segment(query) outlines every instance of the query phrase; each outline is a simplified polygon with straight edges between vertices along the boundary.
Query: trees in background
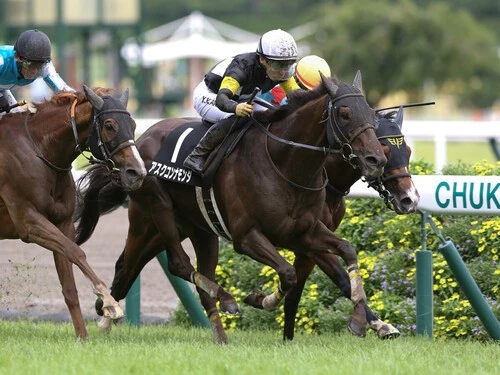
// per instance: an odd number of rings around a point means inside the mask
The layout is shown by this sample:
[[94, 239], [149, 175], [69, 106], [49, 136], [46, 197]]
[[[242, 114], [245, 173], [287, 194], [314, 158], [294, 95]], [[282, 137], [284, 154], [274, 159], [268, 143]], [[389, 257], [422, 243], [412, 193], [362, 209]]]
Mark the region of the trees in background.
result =
[[489, 107], [498, 97], [498, 87], [500, 87], [500, 76], [498, 48], [493, 34], [476, 21], [469, 13], [462, 10], [454, 11], [444, 3], [434, 3], [419, 7], [412, 1], [392, 1], [374, 2], [367, 0], [359, 0], [355, 2], [343, 2], [338, 5], [323, 5], [316, 12], [316, 31], [310, 40], [313, 51], [325, 58], [340, 77], [353, 76], [357, 69], [362, 70], [365, 92], [370, 103], [375, 104], [383, 97], [389, 93], [401, 90], [407, 92], [414, 99], [421, 100], [424, 88], [424, 84], [430, 82], [440, 91], [455, 96], [461, 105], [468, 107]]
[[189, 14], [193, 10], [198, 10], [211, 17], [260, 34], [272, 28], [280, 27], [286, 30], [310, 22], [314, 25], [315, 31], [310, 39], [311, 51], [327, 59], [338, 76], [344, 80], [354, 76], [356, 69], [362, 70], [365, 91], [371, 104], [376, 105], [386, 94], [404, 90], [412, 100], [423, 100], [424, 88], [430, 85], [440, 92], [455, 97], [459, 105], [465, 108], [485, 108], [491, 106], [498, 98], [498, 88], [500, 84], [499, 53], [500, 49], [500, 9], [496, 3], [489, 0], [385, 0], [375, 2], [368, 0], [282, 0], [270, 1], [254, 0], [212, 1], [186, 0], [182, 2], [163, 0], [147, 0], [145, 20], [150, 27], [157, 26]]

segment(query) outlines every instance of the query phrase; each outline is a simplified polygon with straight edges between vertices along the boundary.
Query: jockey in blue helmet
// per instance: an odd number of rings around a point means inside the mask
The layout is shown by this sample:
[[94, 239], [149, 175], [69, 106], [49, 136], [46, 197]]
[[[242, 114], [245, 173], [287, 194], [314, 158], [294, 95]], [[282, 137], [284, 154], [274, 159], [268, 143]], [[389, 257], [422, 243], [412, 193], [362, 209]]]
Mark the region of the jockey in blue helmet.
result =
[[76, 92], [58, 74], [51, 60], [51, 44], [48, 36], [44, 33], [36, 29], [25, 31], [19, 35], [14, 46], [6, 45], [0, 46], [0, 110], [9, 111], [11, 106], [18, 103], [10, 91], [10, 89], [16, 86], [24, 86], [30, 84], [38, 78], [42, 78], [53, 91], [63, 91]]

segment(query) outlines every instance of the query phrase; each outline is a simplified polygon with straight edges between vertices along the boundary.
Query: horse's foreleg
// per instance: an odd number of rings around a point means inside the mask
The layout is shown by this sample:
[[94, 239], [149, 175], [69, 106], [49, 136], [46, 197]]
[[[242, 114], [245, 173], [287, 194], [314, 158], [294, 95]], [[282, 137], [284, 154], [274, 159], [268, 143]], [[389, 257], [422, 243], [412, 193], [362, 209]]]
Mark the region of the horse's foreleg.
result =
[[362, 284], [362, 280], [359, 272], [358, 259], [355, 248], [347, 241], [340, 238], [333, 233], [322, 223], [318, 221], [316, 226], [308, 234], [304, 239], [303, 248], [313, 253], [332, 253], [340, 256], [346, 263], [349, 274], [351, 289], [351, 300], [355, 303], [366, 300], [366, 296]]
[[123, 311], [117, 302], [111, 296], [104, 283], [95, 273], [86, 260], [86, 256], [83, 250], [66, 236], [46, 218], [33, 209], [26, 211], [19, 222], [15, 220], [18, 216], [10, 214], [13, 218], [20, 237], [24, 242], [35, 243], [58, 254], [65, 256], [67, 260], [79, 267], [82, 272], [92, 283], [94, 293], [104, 301], [104, 315], [112, 319], [118, 319], [124, 316]]
[[[196, 254], [197, 266], [198, 270], [210, 280], [215, 280], [215, 270], [218, 258], [218, 237], [213, 235], [200, 232], [195, 235], [191, 235], [190, 239]], [[228, 339], [224, 329], [220, 315], [216, 305], [216, 300], [198, 286], [197, 291], [199, 295], [201, 303], [205, 310], [211, 325], [215, 340], [217, 344], [228, 344]], [[221, 306], [223, 311], [227, 308], [223, 306], [225, 302], [222, 295]], [[219, 295], [224, 291], [220, 288]]]
[[81, 308], [79, 302], [78, 295], [73, 272], [72, 265], [65, 257], [58, 253], [53, 253], [56, 270], [62, 287], [62, 292], [71, 317], [75, 332], [78, 338], [85, 340], [88, 338], [88, 334], [82, 314]]
[[234, 247], [237, 252], [244, 254], [259, 262], [271, 267], [279, 274], [280, 284], [272, 294], [266, 295], [261, 292], [254, 292], [245, 297], [244, 302], [254, 307], [271, 311], [276, 309], [281, 301], [286, 295], [288, 291], [294, 287], [297, 281], [295, 269], [279, 254], [277, 250], [265, 236], [257, 230], [253, 229], [239, 240], [234, 240]]
[[285, 297], [284, 310], [284, 329], [283, 334], [284, 340], [293, 340], [294, 335], [296, 315], [301, 297], [307, 278], [311, 273], [315, 265], [313, 261], [307, 256], [303, 254], [296, 254], [294, 262], [294, 266], [297, 276], [297, 283], [289, 292]]
[[358, 321], [351, 321], [350, 326], [356, 335], [363, 336], [366, 334], [366, 328], [367, 322], [365, 313], [366, 297], [362, 283], [362, 279], [359, 270], [357, 254], [353, 246], [348, 242], [333, 234], [323, 223], [319, 222], [314, 228], [305, 238], [306, 242], [304, 248], [310, 250], [313, 257], [324, 252], [324, 257], [330, 259], [329, 262], [335, 261], [327, 254], [337, 254], [345, 261], [349, 273], [350, 285], [350, 298], [355, 305], [355, 316]]
[[[327, 276], [338, 286], [345, 298], [351, 299], [351, 285], [349, 276], [340, 263], [339, 260], [335, 254], [325, 253], [315, 253], [310, 255], [314, 261]], [[366, 335], [366, 322], [369, 322], [372, 315], [367, 315], [371, 311], [366, 304], [353, 301], [355, 303], [355, 307], [349, 323], [350, 330], [356, 335], [362, 337]]]
[[[349, 276], [340, 263], [336, 255], [325, 253], [316, 253], [311, 255], [314, 261], [320, 268], [340, 289], [344, 297], [351, 299], [351, 288]], [[365, 315], [369, 327], [374, 330], [381, 339], [390, 338], [399, 336], [399, 331], [390, 324], [383, 321], [371, 310], [367, 304], [366, 304], [363, 311], [360, 306], [354, 310], [353, 316], [351, 317], [350, 328], [353, 333], [357, 334], [360, 332], [362, 336], [364, 334], [364, 330], [361, 331], [356, 328], [360, 323], [355, 324], [364, 320], [356, 315]]]
[[[210, 280], [215, 282], [215, 270], [218, 263], [218, 240], [217, 236], [200, 231], [194, 235], [189, 236], [196, 254], [197, 264], [197, 268], [199, 272]], [[219, 286], [216, 298], [220, 303], [220, 308], [222, 312], [229, 314], [240, 314], [241, 311], [237, 303], [231, 294], [227, 293], [223, 288]]]
[[[158, 254], [164, 248], [162, 239], [154, 226], [141, 226], [142, 232], [132, 230], [133, 225], [130, 225], [128, 234], [124, 250], [120, 255], [115, 265], [115, 271], [111, 287], [111, 295], [118, 301], [124, 299], [143, 268], [146, 264]], [[100, 320], [98, 324], [101, 330], [108, 330], [112, 328], [112, 321], [104, 316]], [[95, 304], [95, 308], [98, 315], [103, 316], [103, 302], [99, 297]], [[141, 222], [145, 224], [146, 220]]]

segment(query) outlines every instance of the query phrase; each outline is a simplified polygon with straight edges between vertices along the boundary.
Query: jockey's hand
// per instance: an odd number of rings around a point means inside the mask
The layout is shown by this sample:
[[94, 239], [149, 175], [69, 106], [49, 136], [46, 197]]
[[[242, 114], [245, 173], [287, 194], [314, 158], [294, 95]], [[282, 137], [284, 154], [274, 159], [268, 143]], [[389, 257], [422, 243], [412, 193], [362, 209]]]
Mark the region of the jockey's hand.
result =
[[236, 106], [235, 113], [236, 115], [242, 117], [249, 116], [253, 111], [253, 105], [251, 104], [244, 103], [240, 103]]

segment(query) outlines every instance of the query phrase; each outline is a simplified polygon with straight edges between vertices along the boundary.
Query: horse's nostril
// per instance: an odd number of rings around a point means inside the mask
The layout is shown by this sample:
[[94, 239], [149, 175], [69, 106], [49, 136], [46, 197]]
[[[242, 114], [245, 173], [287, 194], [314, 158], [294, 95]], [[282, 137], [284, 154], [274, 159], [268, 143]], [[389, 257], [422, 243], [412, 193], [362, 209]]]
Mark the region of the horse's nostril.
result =
[[367, 164], [369, 165], [378, 167], [386, 165], [385, 164], [385, 162], [379, 158], [374, 157], [370, 156], [369, 155], [366, 159]]
[[144, 178], [146, 174], [145, 170], [141, 169], [134, 168], [130, 168], [126, 170], [126, 172], [127, 176], [132, 179], [140, 179]]

